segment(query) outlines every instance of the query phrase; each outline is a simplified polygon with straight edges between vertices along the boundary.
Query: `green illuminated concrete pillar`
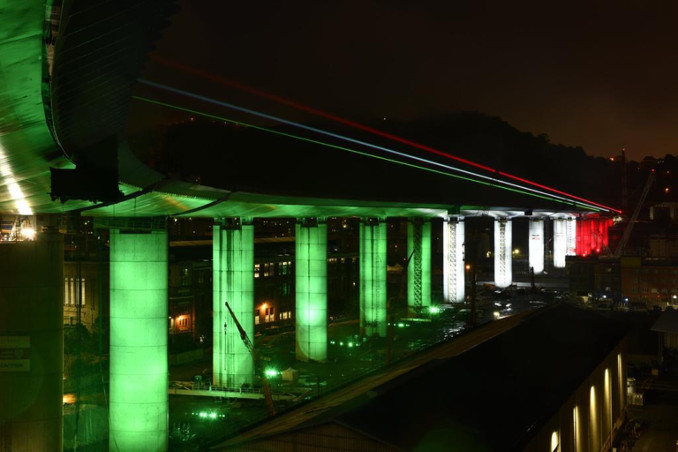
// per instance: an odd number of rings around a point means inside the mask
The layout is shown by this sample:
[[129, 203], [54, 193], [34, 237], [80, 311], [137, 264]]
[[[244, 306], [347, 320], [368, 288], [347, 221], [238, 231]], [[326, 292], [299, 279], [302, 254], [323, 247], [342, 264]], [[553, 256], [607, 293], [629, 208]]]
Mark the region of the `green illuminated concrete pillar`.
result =
[[370, 336], [377, 335], [385, 338], [387, 329], [387, 315], [386, 311], [387, 295], [386, 291], [387, 285], [387, 264], [386, 260], [387, 250], [387, 233], [385, 221], [374, 218], [361, 219], [360, 228], [360, 326], [365, 335]]
[[110, 420], [109, 449], [113, 451], [166, 451], [168, 443], [168, 313], [167, 234], [164, 230], [145, 233], [126, 233], [112, 228], [110, 232]]
[[238, 329], [224, 304], [227, 300], [239, 323], [252, 341], [254, 337], [254, 226], [237, 220], [231, 220], [222, 225], [214, 225], [213, 233], [213, 385], [237, 388], [245, 384], [252, 384], [254, 371], [253, 357], [241, 339]]
[[295, 227], [296, 255], [295, 271], [296, 276], [296, 358], [303, 361], [325, 361], [327, 357], [327, 227], [324, 222], [314, 219], [299, 219]]
[[0, 244], [0, 451], [62, 451], [63, 372], [63, 298], [64, 294], [63, 259], [63, 239], [56, 231], [37, 234], [36, 241]]
[[408, 307], [411, 312], [418, 313], [424, 308], [430, 306], [431, 302], [431, 224], [429, 220], [418, 218], [408, 220], [408, 256], [413, 255], [407, 267], [408, 281]]

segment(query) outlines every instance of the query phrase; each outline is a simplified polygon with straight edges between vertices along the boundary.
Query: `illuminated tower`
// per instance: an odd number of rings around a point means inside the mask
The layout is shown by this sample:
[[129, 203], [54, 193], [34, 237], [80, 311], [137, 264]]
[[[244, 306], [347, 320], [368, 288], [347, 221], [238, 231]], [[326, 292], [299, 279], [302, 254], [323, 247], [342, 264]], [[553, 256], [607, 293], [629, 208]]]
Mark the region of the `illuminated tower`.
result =
[[533, 270], [535, 274], [539, 274], [543, 272], [544, 268], [544, 220], [540, 218], [530, 218], [529, 223], [529, 265]]
[[501, 288], [510, 286], [512, 282], [512, 223], [510, 218], [496, 218], [494, 221], [494, 262], [495, 286]]
[[567, 248], [567, 226], [566, 228], [567, 219], [555, 218], [553, 220], [553, 264], [555, 268], [565, 268], [565, 260]]
[[408, 256], [412, 256], [407, 268], [408, 282], [408, 309], [417, 315], [424, 308], [430, 306], [431, 301], [431, 221], [420, 218], [415, 218], [408, 221]]
[[383, 219], [371, 218], [363, 218], [360, 224], [360, 322], [361, 330], [368, 336], [377, 335], [381, 337], [386, 337], [387, 319], [386, 305], [387, 301], [386, 287], [387, 267], [386, 257], [387, 253], [387, 234], [386, 223]]
[[167, 234], [165, 230], [142, 233], [110, 230], [110, 416], [109, 449], [124, 451], [166, 451], [168, 443], [168, 303]]
[[245, 384], [252, 384], [254, 371], [253, 357], [243, 342], [237, 327], [225, 305], [227, 301], [236, 318], [252, 342], [254, 335], [254, 227], [250, 221], [242, 222], [238, 219], [230, 219], [220, 224], [214, 224], [213, 232], [213, 385], [237, 388]]
[[296, 274], [296, 358], [303, 361], [325, 361], [327, 357], [327, 227], [323, 219], [305, 218], [298, 219], [295, 227], [296, 257], [295, 270]]
[[465, 293], [464, 247], [465, 226], [464, 225], [463, 217], [448, 217], [443, 224], [443, 295], [445, 302], [459, 302], [464, 301]]

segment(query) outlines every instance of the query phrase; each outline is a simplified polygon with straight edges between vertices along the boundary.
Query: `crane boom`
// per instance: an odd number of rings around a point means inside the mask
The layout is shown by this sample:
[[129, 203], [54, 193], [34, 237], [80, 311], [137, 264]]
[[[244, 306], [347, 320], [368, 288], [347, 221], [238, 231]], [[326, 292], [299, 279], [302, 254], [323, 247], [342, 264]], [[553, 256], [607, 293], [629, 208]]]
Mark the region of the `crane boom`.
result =
[[[246, 332], [242, 327], [227, 301], [225, 301], [225, 305], [229, 312], [239, 332], [241, 339], [252, 357], [253, 362], [256, 361], [255, 351], [253, 345]], [[277, 413], [274, 406], [269, 384], [268, 379], [265, 374], [262, 377], [262, 389], [268, 407], [269, 413], [272, 417]]]

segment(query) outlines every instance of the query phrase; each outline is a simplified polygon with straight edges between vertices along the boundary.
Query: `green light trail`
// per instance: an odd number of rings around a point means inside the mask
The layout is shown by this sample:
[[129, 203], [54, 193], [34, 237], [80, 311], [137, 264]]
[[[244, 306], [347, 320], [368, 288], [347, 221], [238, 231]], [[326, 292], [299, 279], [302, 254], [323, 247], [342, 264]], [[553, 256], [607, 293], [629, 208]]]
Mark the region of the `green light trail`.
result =
[[468, 177], [450, 173], [423, 166], [365, 152], [342, 146], [321, 141], [244, 122], [230, 119], [225, 117], [211, 114], [176, 105], [139, 96], [133, 96], [134, 99], [204, 117], [230, 123], [235, 125], [247, 127], [269, 133], [315, 144], [325, 147], [340, 150], [359, 155], [389, 162], [462, 180], [534, 197], [571, 206], [576, 206], [580, 208], [597, 212], [603, 210], [574, 201], [566, 201], [546, 195], [543, 195], [524, 190], [497, 185], [494, 183], [482, 181]]

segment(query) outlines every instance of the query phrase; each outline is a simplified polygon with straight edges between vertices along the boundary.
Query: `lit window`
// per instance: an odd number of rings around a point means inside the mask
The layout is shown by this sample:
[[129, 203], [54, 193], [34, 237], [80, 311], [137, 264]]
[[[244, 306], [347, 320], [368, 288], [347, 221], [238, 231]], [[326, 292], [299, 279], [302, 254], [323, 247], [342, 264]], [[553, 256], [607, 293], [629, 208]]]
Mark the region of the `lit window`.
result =
[[64, 305], [73, 306], [78, 306], [78, 298], [77, 296], [79, 291], [80, 298], [79, 302], [81, 306], [85, 306], [86, 296], [86, 282], [85, 278], [65, 278], [64, 285]]
[[254, 267], [254, 278], [259, 278], [260, 276], [260, 264], [255, 264]]
[[551, 451], [554, 452], [558, 452], [559, 450], [559, 436], [557, 431], [553, 431], [552, 433], [551, 440]]

